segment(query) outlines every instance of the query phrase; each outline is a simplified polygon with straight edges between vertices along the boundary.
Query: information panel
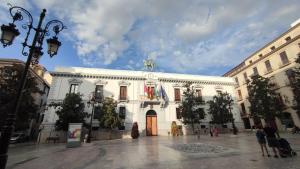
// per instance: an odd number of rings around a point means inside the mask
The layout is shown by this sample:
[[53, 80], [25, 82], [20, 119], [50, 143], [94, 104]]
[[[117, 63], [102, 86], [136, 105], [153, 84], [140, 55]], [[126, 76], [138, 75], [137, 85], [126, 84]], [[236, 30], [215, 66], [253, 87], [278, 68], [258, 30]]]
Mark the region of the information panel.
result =
[[67, 135], [67, 147], [79, 147], [81, 144], [81, 135], [82, 127], [82, 123], [69, 123], [69, 127]]

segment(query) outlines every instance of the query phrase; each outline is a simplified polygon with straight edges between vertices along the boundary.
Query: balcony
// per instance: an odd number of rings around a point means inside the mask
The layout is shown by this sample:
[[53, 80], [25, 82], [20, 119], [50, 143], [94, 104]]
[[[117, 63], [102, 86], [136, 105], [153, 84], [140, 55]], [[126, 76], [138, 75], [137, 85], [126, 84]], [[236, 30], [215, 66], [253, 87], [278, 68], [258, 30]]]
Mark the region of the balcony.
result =
[[288, 61], [284, 63], [280, 63], [278, 66], [280, 67], [278, 68], [282, 68], [290, 64], [291, 63], [288, 59]]
[[128, 102], [128, 97], [126, 96], [119, 96], [119, 97], [118, 101], [121, 102]]
[[264, 73], [264, 75], [266, 75], [273, 72], [273, 69], [268, 69], [270, 70], [266, 70]]

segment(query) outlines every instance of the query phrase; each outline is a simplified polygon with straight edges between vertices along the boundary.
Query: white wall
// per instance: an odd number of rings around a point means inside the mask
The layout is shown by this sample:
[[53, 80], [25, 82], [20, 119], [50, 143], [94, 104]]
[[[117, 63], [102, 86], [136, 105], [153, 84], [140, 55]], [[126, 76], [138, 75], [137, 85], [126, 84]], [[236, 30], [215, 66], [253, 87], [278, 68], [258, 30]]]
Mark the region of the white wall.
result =
[[[125, 82], [130, 85], [127, 86], [128, 102], [120, 102], [118, 106], [126, 106], [126, 115], [125, 126], [126, 130], [131, 130], [132, 122], [138, 122], [140, 132], [145, 133], [146, 123], [146, 113], [150, 108], [149, 104], [147, 107], [141, 108], [142, 101], [140, 97], [144, 92], [144, 84], [148, 81], [154, 82], [158, 85], [161, 84], [166, 92], [169, 99], [168, 106], [161, 108], [160, 104], [154, 104], [152, 109], [156, 111], [158, 123], [158, 135], [167, 135], [170, 130], [172, 121], [176, 121], [178, 125], [180, 123], [176, 118], [176, 108], [180, 105], [174, 102], [174, 85], [179, 85], [182, 93], [184, 88], [183, 86], [186, 81], [195, 81], [202, 89], [202, 95], [204, 100], [207, 101], [217, 94], [216, 89], [221, 90], [230, 94], [235, 98], [234, 81], [232, 78], [205, 76], [161, 73], [134, 71], [129, 71], [82, 68], [58, 68], [56, 72], [52, 72], [53, 79], [52, 82], [48, 100], [48, 104], [54, 101], [62, 101], [67, 93], [69, 92], [70, 84], [70, 80], [81, 82], [79, 86], [79, 91], [83, 96], [84, 103], [88, 101], [90, 93], [94, 91], [96, 83], [104, 84], [104, 97], [113, 97], [116, 101], [119, 98], [120, 82]], [[54, 124], [57, 119], [54, 108], [49, 108], [46, 113], [44, 124]], [[242, 125], [239, 111], [235, 104], [233, 108], [233, 113], [238, 127], [242, 128]], [[88, 75], [91, 77], [69, 77], [65, 75], [74, 75], [74, 73], [80, 74], [81, 76]], [[105, 76], [105, 77], [99, 78], [93, 77], [94, 75]], [[202, 106], [206, 111], [208, 107], [206, 104]], [[204, 122], [209, 122], [210, 120], [209, 115]], [[91, 112], [91, 108], [86, 108], [86, 111]]]

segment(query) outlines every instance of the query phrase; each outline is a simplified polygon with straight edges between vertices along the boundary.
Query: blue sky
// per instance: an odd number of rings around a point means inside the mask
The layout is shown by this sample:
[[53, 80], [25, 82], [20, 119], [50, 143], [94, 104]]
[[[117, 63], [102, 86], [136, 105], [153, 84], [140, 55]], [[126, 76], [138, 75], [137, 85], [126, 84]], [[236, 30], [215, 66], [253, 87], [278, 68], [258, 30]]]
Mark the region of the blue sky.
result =
[[[282, 33], [289, 29], [291, 23], [299, 18], [300, 5], [298, 0], [271, 0], [267, 1], [255, 0], [231, 0], [227, 1], [221, 0], [187, 0], [183, 1], [167, 0], [50, 0], [0, 0], [0, 24], [6, 24], [10, 21], [7, 3], [21, 6], [29, 10], [34, 17], [36, 25], [39, 14], [42, 8], [47, 8], [46, 22], [52, 19], [58, 19], [64, 22], [68, 28], [61, 33], [59, 37], [62, 44], [58, 55], [50, 59], [46, 52], [46, 46], [40, 63], [50, 70], [54, 70], [55, 66], [74, 66], [118, 69], [143, 70], [143, 60], [149, 58], [154, 59], [157, 66], [156, 71], [210, 75], [221, 75], [239, 63], [246, 57]], [[26, 59], [20, 52], [22, 39], [26, 33], [22, 29], [22, 34], [13, 45], [5, 48], [0, 47], [0, 58], [9, 58]], [[21, 25], [26, 22], [19, 22], [18, 27], [21, 31]]]

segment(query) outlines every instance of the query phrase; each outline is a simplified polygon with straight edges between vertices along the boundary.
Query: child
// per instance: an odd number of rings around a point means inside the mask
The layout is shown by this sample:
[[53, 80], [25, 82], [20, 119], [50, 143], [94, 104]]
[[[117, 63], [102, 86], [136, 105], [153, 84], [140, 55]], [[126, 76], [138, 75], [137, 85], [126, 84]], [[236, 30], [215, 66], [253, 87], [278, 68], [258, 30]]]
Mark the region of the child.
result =
[[264, 147], [266, 151], [267, 152], [267, 156], [270, 157], [268, 150], [266, 146], [266, 142], [265, 135], [264, 131], [263, 131], [261, 126], [259, 126], [256, 132], [256, 136], [259, 144], [260, 144], [262, 152], [262, 156], [264, 156]]

